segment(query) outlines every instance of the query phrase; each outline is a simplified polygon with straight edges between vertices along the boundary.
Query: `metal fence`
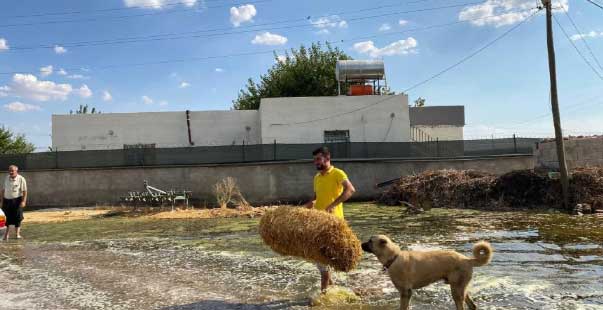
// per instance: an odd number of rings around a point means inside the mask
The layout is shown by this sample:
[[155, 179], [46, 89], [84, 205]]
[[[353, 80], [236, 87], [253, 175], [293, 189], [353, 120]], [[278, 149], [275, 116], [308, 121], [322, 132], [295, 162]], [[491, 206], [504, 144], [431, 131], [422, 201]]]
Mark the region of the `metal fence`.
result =
[[540, 139], [524, 138], [510, 138], [506, 139], [443, 141], [415, 142], [362, 142], [319, 144], [275, 144], [188, 147], [176, 148], [133, 148], [108, 150], [67, 151], [35, 153], [14, 155], [0, 155], [0, 167], [7, 167], [11, 164], [17, 165], [23, 170], [116, 167], [215, 164], [278, 161], [311, 159], [313, 150], [324, 145], [330, 148], [333, 159], [412, 158], [462, 157], [513, 154], [532, 154], [536, 143]]

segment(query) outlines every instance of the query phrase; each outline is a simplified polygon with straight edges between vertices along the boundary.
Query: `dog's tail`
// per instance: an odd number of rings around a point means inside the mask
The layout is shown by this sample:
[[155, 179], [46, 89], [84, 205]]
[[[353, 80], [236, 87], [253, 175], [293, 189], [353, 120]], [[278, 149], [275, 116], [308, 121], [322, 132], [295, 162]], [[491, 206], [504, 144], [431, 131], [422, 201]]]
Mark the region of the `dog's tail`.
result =
[[489, 263], [491, 260], [493, 253], [493, 249], [491, 245], [487, 242], [485, 241], [481, 241], [475, 244], [474, 243], [473, 250], [472, 248], [474, 258], [472, 259], [473, 261], [474, 266], [483, 266]]

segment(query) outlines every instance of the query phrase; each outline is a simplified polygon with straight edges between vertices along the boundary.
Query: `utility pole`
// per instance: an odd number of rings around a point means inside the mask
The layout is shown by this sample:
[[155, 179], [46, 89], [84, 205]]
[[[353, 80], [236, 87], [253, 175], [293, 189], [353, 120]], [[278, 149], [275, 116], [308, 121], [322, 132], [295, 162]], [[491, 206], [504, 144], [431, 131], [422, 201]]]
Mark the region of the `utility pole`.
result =
[[554, 44], [553, 40], [552, 21], [552, 0], [541, 0], [546, 10], [547, 46], [548, 50], [548, 58], [550, 75], [551, 101], [557, 149], [557, 156], [559, 163], [560, 175], [564, 207], [568, 209], [572, 207], [569, 204], [569, 185], [568, 172], [566, 164], [565, 155], [564, 144], [559, 111], [556, 75], [556, 68]]

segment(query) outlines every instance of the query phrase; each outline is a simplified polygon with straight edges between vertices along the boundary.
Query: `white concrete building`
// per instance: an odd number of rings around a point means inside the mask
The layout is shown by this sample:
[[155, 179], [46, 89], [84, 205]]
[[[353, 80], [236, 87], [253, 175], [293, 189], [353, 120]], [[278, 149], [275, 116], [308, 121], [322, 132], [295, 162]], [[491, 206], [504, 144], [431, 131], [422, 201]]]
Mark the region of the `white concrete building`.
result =
[[414, 141], [438, 140], [442, 141], [449, 140], [463, 140], [463, 132], [465, 121], [464, 106], [426, 106], [424, 107], [410, 107], [409, 109], [411, 132], [411, 136]]
[[[443, 110], [422, 108], [423, 112], [414, 112], [408, 105], [408, 96], [403, 95], [388, 95], [274, 98], [262, 99], [260, 110], [232, 111], [157, 112], [60, 115], [52, 115], [52, 148], [59, 151], [82, 150], [117, 149], [132, 147], [175, 147], [256, 144], [287, 143], [364, 142], [404, 142], [413, 140], [411, 136], [411, 126], [420, 126], [434, 137], [441, 136], [441, 140], [462, 138], [463, 114], [462, 122], [455, 120], [451, 122], [429, 122], [428, 113], [450, 113]], [[440, 115], [431, 119], [446, 119], [447, 115]]]
[[387, 96], [348, 96], [314, 97], [276, 98], [261, 99], [260, 116], [262, 143], [271, 143], [275, 140], [279, 143], [315, 143], [348, 141], [353, 142], [404, 142], [410, 140], [408, 97], [404, 95], [391, 95]]

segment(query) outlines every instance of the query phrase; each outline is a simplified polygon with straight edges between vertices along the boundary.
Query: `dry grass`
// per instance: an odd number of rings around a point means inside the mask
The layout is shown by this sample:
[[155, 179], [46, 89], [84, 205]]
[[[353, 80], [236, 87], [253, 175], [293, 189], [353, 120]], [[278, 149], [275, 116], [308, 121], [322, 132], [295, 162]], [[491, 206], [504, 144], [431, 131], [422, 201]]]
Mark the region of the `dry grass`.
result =
[[245, 199], [239, 189], [235, 179], [231, 177], [227, 177], [214, 185], [213, 191], [216, 197], [216, 200], [220, 208], [226, 209], [230, 205], [235, 205], [233, 206], [249, 209], [249, 203]]
[[344, 220], [325, 212], [312, 209], [289, 207], [280, 207], [265, 213], [260, 222], [259, 230], [263, 241], [279, 254], [298, 257], [314, 262], [332, 266], [335, 270], [347, 272], [355, 268], [360, 260], [362, 254], [360, 242], [354, 233]]
[[108, 214], [113, 210], [107, 209], [103, 209], [99, 210], [95, 209], [80, 209], [78, 210], [68, 210], [46, 211], [42, 210], [26, 212], [25, 215], [24, 223], [51, 223], [90, 219], [102, 216]]
[[255, 207], [231, 209], [197, 209], [177, 210], [173, 211], [169, 210], [164, 211], [158, 210], [154, 211], [150, 210], [135, 210], [130, 208], [118, 207], [105, 207], [94, 209], [55, 210], [51, 211], [38, 210], [34, 211], [26, 211], [25, 216], [24, 223], [52, 223], [103, 218], [110, 217], [131, 217], [155, 219], [196, 219], [227, 218], [244, 217], [251, 218], [260, 217], [268, 210], [276, 208], [276, 206], [264, 206], [260, 207]]

